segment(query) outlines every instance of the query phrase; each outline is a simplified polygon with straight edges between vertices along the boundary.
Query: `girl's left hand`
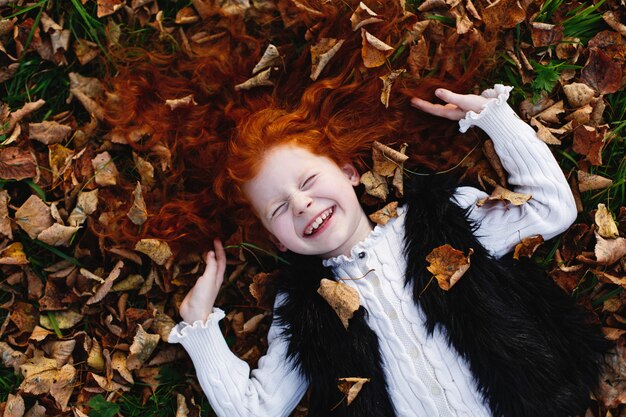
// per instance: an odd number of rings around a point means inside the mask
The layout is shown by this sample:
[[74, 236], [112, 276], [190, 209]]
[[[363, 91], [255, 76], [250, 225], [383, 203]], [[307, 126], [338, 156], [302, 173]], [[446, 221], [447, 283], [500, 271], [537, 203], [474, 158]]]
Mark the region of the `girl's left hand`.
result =
[[425, 112], [452, 120], [460, 120], [465, 117], [466, 113], [469, 111], [480, 113], [486, 103], [495, 99], [472, 94], [458, 94], [446, 89], [440, 88], [435, 91], [436, 96], [447, 103], [446, 105], [434, 104], [425, 100], [415, 97], [411, 98], [411, 105]]

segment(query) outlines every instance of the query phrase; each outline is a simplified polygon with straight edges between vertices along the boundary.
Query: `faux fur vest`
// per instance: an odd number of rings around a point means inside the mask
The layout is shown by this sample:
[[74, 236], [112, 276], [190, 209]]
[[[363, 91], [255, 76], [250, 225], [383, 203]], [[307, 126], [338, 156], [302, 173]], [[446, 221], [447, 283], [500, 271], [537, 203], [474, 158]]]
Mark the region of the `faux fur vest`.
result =
[[[589, 401], [589, 393], [598, 383], [602, 354], [610, 347], [596, 328], [587, 324], [586, 316], [562, 290], [539, 268], [531, 262], [492, 258], [473, 235], [473, 227], [467, 219], [465, 211], [449, 201], [455, 189], [451, 181], [432, 176], [414, 178], [406, 193], [405, 252], [407, 259], [406, 284], [413, 283], [415, 303], [425, 312], [427, 330], [431, 335], [436, 326], [442, 326], [452, 347], [467, 360], [478, 387], [494, 417], [565, 417], [583, 413]], [[289, 253], [290, 265], [280, 273], [279, 290], [287, 295], [286, 300], [275, 312], [276, 318], [284, 327], [283, 337], [288, 340], [288, 358], [310, 383], [310, 416], [393, 417], [395, 413], [387, 390], [377, 336], [367, 325], [365, 308], [360, 307], [346, 330], [335, 312], [317, 292], [321, 278], [333, 278], [332, 271], [322, 265], [319, 258]], [[434, 283], [426, 287], [432, 276], [426, 269], [426, 257], [434, 248], [445, 244], [467, 253], [472, 247], [471, 267], [450, 291], [445, 292]], [[337, 378], [354, 376], [372, 378], [348, 407], [337, 387]]]

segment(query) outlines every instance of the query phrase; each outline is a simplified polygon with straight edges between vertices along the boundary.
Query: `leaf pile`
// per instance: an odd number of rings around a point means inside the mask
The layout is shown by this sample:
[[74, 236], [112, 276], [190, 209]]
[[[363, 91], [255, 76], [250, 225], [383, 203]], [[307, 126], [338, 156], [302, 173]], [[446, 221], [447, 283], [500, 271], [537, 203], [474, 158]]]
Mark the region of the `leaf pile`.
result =
[[[3, 89], [0, 113], [0, 355], [3, 365], [17, 375], [1, 394], [0, 412], [8, 416], [114, 416], [144, 408], [146, 415], [207, 415], [207, 405], [183, 348], [166, 344], [167, 335], [178, 319], [178, 306], [203, 267], [201, 252], [181, 252], [169, 241], [141, 235], [142, 227], [157, 212], [163, 180], [175, 169], [175, 156], [162, 144], [136, 151], [153, 132], [152, 126], [140, 126], [129, 135], [121, 135], [104, 124], [103, 100], [108, 99], [103, 81], [112, 55], [123, 45], [160, 45], [192, 56], [203, 45], [221, 38], [226, 25], [245, 24], [268, 44], [259, 63], [235, 89], [248, 91], [275, 85], [289, 66], [283, 53], [285, 38], [310, 52], [310, 80], [323, 79], [349, 40], [330, 35], [336, 22], [324, 15], [330, 6], [317, 8], [303, 0], [157, 2], [153, 0], [94, 0], [65, 2], [44, 0], [38, 2], [0, 1], [0, 85]], [[486, 48], [495, 36], [501, 71], [486, 82], [503, 81], [517, 86], [520, 115], [537, 129], [539, 137], [563, 157], [562, 166], [578, 199], [580, 219], [558, 242], [544, 242], [540, 236], [521, 242], [514, 256], [535, 256], [549, 265], [552, 278], [594, 314], [618, 346], [596, 397], [599, 404], [588, 416], [623, 415], [626, 401], [626, 310], [626, 210], [624, 206], [624, 90], [626, 50], [626, 14], [618, 0], [609, 0], [588, 6], [569, 1], [399, 1], [405, 15], [395, 24], [403, 36], [396, 43], [387, 33], [389, 23], [374, 2], [346, 3], [336, 17], [359, 39], [360, 57], [353, 70], [362, 74], [376, 71], [381, 105], [388, 107], [406, 79], [423, 79], [434, 73], [460, 77], [459, 44]], [[228, 309], [223, 331], [233, 351], [253, 367], [267, 347], [266, 335], [272, 316], [274, 258], [247, 241], [241, 231], [225, 242], [230, 249], [228, 275], [216, 304]], [[530, 197], [507, 192], [506, 176], [489, 140], [475, 153], [452, 137], [449, 149], [424, 155], [420, 161], [445, 170], [457, 162], [465, 176], [491, 193], [488, 204], [524, 204]], [[363, 175], [364, 202], [374, 208], [371, 219], [382, 225], [395, 216], [410, 150], [399, 137], [395, 147], [374, 144], [371, 170]], [[461, 264], [452, 269], [441, 255], [435, 276], [449, 289], [469, 265], [469, 254], [456, 254]], [[116, 224], [119, 217], [130, 219], [138, 237], [133, 245], [115, 245]], [[186, 111], [199, 105], [193, 95], [160, 98], [171, 112]], [[349, 403], [367, 381], [348, 375], [337, 384]], [[345, 326], [358, 304], [352, 299], [347, 307], [337, 306]], [[292, 415], [307, 415], [304, 403]]]

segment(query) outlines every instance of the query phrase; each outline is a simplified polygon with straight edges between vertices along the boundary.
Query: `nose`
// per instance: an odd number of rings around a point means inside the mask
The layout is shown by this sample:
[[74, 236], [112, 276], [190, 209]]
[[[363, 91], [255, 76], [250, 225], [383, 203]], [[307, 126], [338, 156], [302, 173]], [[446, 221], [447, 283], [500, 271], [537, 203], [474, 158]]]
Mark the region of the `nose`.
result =
[[312, 200], [306, 193], [300, 192], [296, 192], [292, 197], [292, 204], [293, 210], [295, 215], [302, 215], [308, 207], [312, 206]]

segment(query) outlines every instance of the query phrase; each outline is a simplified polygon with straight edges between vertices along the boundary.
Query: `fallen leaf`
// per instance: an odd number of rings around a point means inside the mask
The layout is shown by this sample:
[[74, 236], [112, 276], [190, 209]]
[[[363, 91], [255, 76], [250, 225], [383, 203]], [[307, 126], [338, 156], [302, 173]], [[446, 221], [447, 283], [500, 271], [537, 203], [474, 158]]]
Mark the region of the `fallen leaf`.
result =
[[270, 43], [265, 50], [263, 55], [260, 60], [255, 66], [252, 71], [253, 74], [268, 68], [279, 65], [281, 61], [279, 52], [276, 46]]
[[127, 278], [116, 284], [111, 288], [111, 292], [124, 292], [133, 290], [141, 288], [141, 287], [145, 281], [141, 275], [137, 274], [130, 274]]
[[574, 151], [582, 155], [593, 165], [597, 166], [602, 165], [602, 151], [605, 141], [605, 136], [608, 128], [606, 125], [596, 128], [589, 126], [583, 125], [578, 127], [574, 130], [573, 149]]
[[142, 239], [137, 242], [134, 248], [135, 250], [143, 253], [150, 257], [151, 259], [159, 265], [164, 265], [167, 260], [172, 256], [172, 252], [169, 246], [165, 241], [157, 239]]
[[526, 13], [524, 9], [517, 0], [496, 0], [482, 10], [482, 17], [486, 27], [495, 30], [509, 29], [524, 21], [526, 17]]
[[5, 179], [23, 180], [24, 179], [37, 177], [37, 162], [31, 152], [17, 147], [12, 146], [0, 149], [0, 178]]
[[146, 204], [143, 197], [141, 183], [137, 181], [137, 185], [133, 193], [133, 203], [130, 209], [127, 214], [128, 218], [136, 225], [140, 226], [146, 221], [148, 216]]
[[536, 250], [544, 241], [543, 237], [540, 235], [536, 235], [524, 238], [515, 246], [513, 258], [519, 260], [520, 256], [531, 258]]
[[595, 223], [598, 227], [597, 233], [604, 238], [609, 239], [613, 239], [619, 237], [619, 232], [615, 221], [604, 204], [599, 203], [595, 215]]
[[56, 223], [41, 232], [37, 237], [37, 239], [52, 246], [68, 246], [72, 238], [75, 234], [81, 227], [75, 226], [67, 226], [57, 223]]
[[176, 413], [175, 417], [185, 417], [189, 416], [189, 408], [187, 407], [185, 398], [182, 394], [178, 393], [177, 392], [176, 398], [177, 396], [177, 406]]
[[626, 25], [621, 23], [617, 13], [618, 12], [608, 11], [602, 15], [603, 20], [612, 28], [623, 36], [626, 36]]
[[10, 198], [7, 190], [3, 189], [0, 192], [0, 234], [5, 236], [12, 240], [13, 236], [11, 224], [11, 219], [9, 218], [8, 205]]
[[570, 59], [572, 62], [576, 62], [581, 51], [581, 46], [580, 39], [571, 37], [564, 37], [559, 44], [555, 47], [556, 54], [559, 59], [566, 60]]
[[594, 250], [595, 257], [598, 264], [607, 265], [612, 265], [626, 255], [626, 238], [619, 237], [614, 239], [605, 239], [596, 232], [596, 244]]
[[482, 206], [488, 201], [504, 201], [506, 205], [508, 202], [516, 206], [525, 204], [527, 202], [533, 197], [528, 194], [516, 193], [496, 184], [494, 189], [490, 196], [484, 199], [477, 201], [477, 206]]
[[354, 400], [360, 392], [362, 388], [365, 383], [370, 382], [371, 378], [350, 377], [346, 378], [338, 378], [338, 389], [345, 395], [347, 402], [348, 407]]
[[90, 62], [94, 59], [99, 55], [100, 51], [97, 44], [88, 40], [78, 38], [73, 44], [75, 54], [81, 65], [85, 66], [84, 65]]
[[24, 265], [29, 264], [27, 257], [20, 242], [15, 242], [0, 250], [0, 264], [5, 265]]
[[96, 183], [102, 186], [112, 186], [117, 184], [117, 179], [119, 175], [118, 171], [109, 153], [106, 151], [95, 156], [92, 160], [92, 165], [95, 171], [95, 179]]
[[8, 124], [4, 124], [0, 126], [0, 134], [6, 134], [12, 131], [19, 122], [34, 112], [40, 109], [46, 103], [44, 99], [40, 99], [35, 102], [29, 102], [24, 104], [22, 108], [10, 113], [8, 117]]
[[47, 144], [58, 143], [67, 139], [72, 130], [71, 126], [64, 125], [54, 121], [46, 121], [39, 123], [29, 123], [29, 138], [37, 140], [42, 143]]
[[112, 380], [108, 380], [107, 378], [93, 373], [88, 373], [93, 377], [94, 381], [98, 384], [98, 386], [107, 392], [130, 391], [130, 387], [127, 387]]
[[22, 397], [19, 393], [15, 395], [9, 393], [5, 404], [4, 405], [4, 410], [3, 417], [23, 417], [25, 410], [25, 405], [24, 401]]
[[254, 316], [247, 320], [243, 325], [242, 333], [252, 333], [256, 331], [258, 327], [258, 326], [265, 316], [266, 315], [261, 313]]
[[8, 368], [13, 367], [14, 371], [18, 373], [20, 365], [27, 361], [27, 357], [21, 352], [15, 350], [9, 345], [6, 342], [0, 341], [0, 358], [4, 366]]
[[60, 340], [50, 341], [46, 343], [43, 347], [48, 356], [57, 361], [57, 367], [61, 368], [63, 365], [67, 364], [72, 356], [72, 352], [73, 352], [76, 345], [76, 340], [73, 339], [69, 340]]
[[107, 16], [113, 14], [124, 6], [124, 2], [121, 0], [97, 0], [97, 17], [99, 18]]
[[458, 2], [458, 4], [449, 10], [450, 14], [455, 18], [456, 24], [456, 30], [459, 35], [465, 34], [470, 31], [473, 27], [473, 23], [468, 16], [465, 8], [461, 2]]
[[384, 64], [395, 48], [388, 45], [368, 32], [363, 28], [361, 28], [362, 40], [362, 50], [361, 48], [363, 62], [366, 68], [373, 68], [378, 67]]
[[385, 201], [387, 198], [389, 190], [388, 189], [387, 183], [384, 177], [372, 171], [368, 171], [361, 176], [360, 181], [365, 187], [365, 191], [367, 194]]
[[53, 317], [59, 329], [63, 330], [72, 328], [82, 321], [83, 315], [75, 311], [71, 310], [64, 311], [48, 312], [45, 316], [44, 314], [40, 315], [39, 320], [39, 324], [43, 327], [49, 330], [55, 330], [55, 328], [50, 320], [49, 315]]
[[31, 333], [29, 340], [38, 341], [38, 342], [42, 341], [49, 336], [53, 334], [53, 332], [51, 332], [39, 326], [35, 326], [35, 327]]
[[616, 328], [602, 327], [602, 332], [607, 340], [615, 341], [619, 339], [625, 332], [626, 334], [626, 330]]
[[171, 317], [164, 313], [158, 312], [154, 318], [151, 325], [150, 329], [158, 334], [161, 338], [162, 342], [167, 343], [169, 335], [173, 327], [175, 327], [176, 323]]
[[126, 363], [126, 355], [119, 351], [113, 353], [111, 360], [112, 368], [117, 371], [126, 381], [132, 384], [134, 383], [133, 377], [131, 373], [128, 369]]
[[597, 270], [592, 270], [592, 271], [601, 282], [618, 285], [626, 287], [626, 277], [619, 277], [609, 274], [605, 271]]
[[411, 46], [407, 63], [411, 74], [417, 77], [417, 78], [421, 78], [421, 71], [430, 68], [429, 48], [424, 37], [422, 35], [416, 44]]
[[135, 167], [137, 171], [141, 177], [141, 183], [148, 189], [152, 188], [155, 183], [154, 174], [154, 168], [151, 163], [140, 157], [135, 153], [133, 151], [133, 159], [135, 163]]
[[85, 77], [77, 73], [71, 72], [68, 74], [70, 81], [70, 95], [67, 100], [69, 104], [74, 96], [89, 113], [99, 120], [104, 120], [104, 110], [98, 101], [104, 93], [104, 88], [101, 82], [96, 78]]
[[179, 108], [188, 108], [193, 106], [197, 106], [193, 93], [188, 95], [177, 99], [165, 99], [165, 105], [169, 107], [172, 111]]
[[320, 286], [317, 291], [328, 303], [336, 313], [341, 321], [345, 329], [347, 330], [349, 324], [349, 320], [353, 317], [354, 313], [359, 309], [360, 303], [359, 293], [353, 288], [344, 283], [330, 280], [325, 278], [320, 281]]
[[55, 378], [55, 380], [50, 390], [50, 394], [55, 400], [57, 405], [61, 410], [66, 411], [68, 410], [67, 404], [72, 394], [73, 389], [76, 382], [76, 369], [70, 364], [65, 364], [58, 372]]
[[398, 151], [375, 140], [372, 146], [373, 172], [385, 177], [393, 176], [395, 169], [402, 168], [402, 164], [409, 158], [402, 151]]
[[530, 120], [530, 125], [537, 128], [537, 137], [545, 143], [551, 145], [561, 145], [562, 142], [552, 134], [553, 133], [534, 117]]
[[196, 12], [190, 7], [184, 7], [178, 11], [175, 18], [175, 23], [180, 25], [185, 24], [190, 24], [198, 22], [200, 18]]
[[530, 120], [530, 118], [537, 115], [545, 110], [554, 104], [554, 100], [553, 100], [546, 96], [541, 96], [538, 100], [534, 100], [531, 98], [526, 99], [521, 102], [519, 106], [519, 112], [522, 117], [526, 120]]
[[423, 12], [424, 12], [439, 8], [444, 8], [448, 5], [447, 4], [445, 0], [426, 0], [418, 7], [418, 11]]
[[612, 180], [595, 174], [591, 174], [581, 170], [577, 170], [578, 183], [579, 191], [582, 192], [607, 188], [613, 184]]
[[257, 87], [269, 86], [273, 86], [275, 84], [270, 79], [269, 80], [272, 68], [269, 68], [255, 75], [244, 82], [236, 85], [234, 90], [250, 90]]
[[95, 338], [91, 340], [91, 345], [89, 349], [87, 360], [87, 365], [90, 367], [99, 371], [103, 371], [105, 368], [105, 361], [104, 357], [102, 353], [102, 348], [99, 342]]
[[626, 364], [626, 349], [623, 343], [618, 342], [613, 350], [604, 356], [604, 360], [603, 373], [600, 378], [600, 383], [596, 395], [598, 399], [605, 407], [614, 408], [622, 404], [626, 404], [626, 367], [623, 365]]
[[16, 62], [17, 63], [12, 63], [6, 66], [0, 67], [0, 83], [3, 83], [13, 78], [17, 73], [20, 67], [20, 64]]
[[379, 16], [362, 2], [360, 2], [358, 6], [353, 13], [350, 18], [351, 25], [353, 31], [355, 31], [366, 25], [384, 21]]
[[68, 218], [68, 222], [70, 226], [80, 226], [86, 219], [87, 215], [91, 215], [97, 210], [98, 200], [98, 189], [92, 191], [86, 192], [79, 192], [76, 207], [73, 209]]
[[433, 249], [426, 257], [426, 261], [430, 264], [426, 269], [433, 274], [441, 289], [447, 291], [451, 289], [465, 273], [470, 268], [470, 256], [474, 253], [471, 247], [467, 256], [460, 251], [453, 248], [448, 244]]
[[381, 209], [369, 215], [370, 220], [377, 224], [381, 225], [385, 225], [392, 218], [398, 217], [397, 211], [398, 201], [393, 201]]
[[56, 143], [48, 145], [48, 151], [49, 153], [48, 157], [53, 179], [55, 181], [60, 178], [69, 168], [74, 155], [74, 151], [61, 145], [61, 144]]
[[40, 405], [38, 401], [36, 401], [34, 405], [24, 414], [24, 417], [46, 417], [47, 413], [47, 412], [46, 408]]
[[607, 94], [617, 92], [621, 86], [622, 74], [622, 70], [624, 63], [612, 59], [598, 47], [591, 47], [589, 50], [589, 57], [585, 65], [581, 71], [581, 81], [594, 89], [601, 94]]
[[383, 76], [379, 77], [383, 82], [383, 87], [381, 93], [380, 99], [387, 109], [388, 107], [391, 89], [394, 82], [402, 73], [406, 72], [405, 68], [399, 70], [394, 70], [387, 74]]
[[591, 102], [595, 95], [595, 91], [584, 83], [572, 83], [563, 86], [563, 90], [571, 106], [576, 109], [582, 107]]
[[558, 115], [565, 112], [564, 108], [564, 104], [562, 100], [550, 106], [546, 109], [540, 112], [537, 116], [537, 118], [545, 122], [557, 124], [561, 123], [560, 119]]
[[311, 80], [317, 80], [322, 71], [328, 63], [338, 51], [344, 43], [343, 39], [339, 40], [332, 38], [321, 38], [316, 44], [311, 46], [311, 72], [310, 76]]
[[88, 299], [85, 304], [90, 305], [101, 301], [109, 292], [114, 282], [119, 276], [123, 267], [124, 267], [124, 262], [120, 259], [113, 268], [105, 280], [98, 288], [95, 294]]
[[563, 37], [563, 27], [551, 24], [538, 22], [531, 22], [531, 37], [534, 47], [543, 47], [557, 44]]
[[19, 387], [23, 391], [34, 395], [38, 395], [48, 393], [52, 387], [58, 374], [57, 363], [54, 359], [45, 358], [42, 351], [35, 350], [35, 356], [20, 366], [21, 373], [24, 378]]
[[26, 201], [15, 213], [15, 222], [28, 234], [31, 239], [35, 239], [41, 232], [51, 226], [53, 221], [50, 212], [50, 208], [37, 196], [33, 194]]
[[159, 342], [160, 336], [155, 334], [148, 334], [139, 323], [137, 332], [134, 337], [132, 345], [130, 347], [129, 354], [126, 362], [127, 368], [130, 371], [139, 369], [153, 352]]

